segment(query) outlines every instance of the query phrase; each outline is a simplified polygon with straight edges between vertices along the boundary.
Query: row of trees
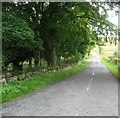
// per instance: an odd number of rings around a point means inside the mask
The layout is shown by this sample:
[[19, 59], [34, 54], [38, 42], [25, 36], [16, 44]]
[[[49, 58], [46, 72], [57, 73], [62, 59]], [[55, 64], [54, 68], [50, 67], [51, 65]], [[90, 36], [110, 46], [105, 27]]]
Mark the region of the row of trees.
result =
[[71, 57], [78, 55], [81, 55], [82, 59], [87, 53], [89, 53], [91, 49], [95, 45], [98, 40], [98, 35], [107, 35], [109, 30], [111, 34], [115, 33], [115, 29], [112, 23], [107, 20], [107, 12], [105, 8], [106, 3], [91, 3], [87, 2], [85, 3], [79, 2], [81, 3], [58, 2], [54, 3], [54, 2], [47, 3], [43, 2], [39, 2], [9, 3], [2, 3], [2, 12], [3, 20], [2, 25], [3, 57], [3, 69], [6, 69], [9, 64], [12, 62], [14, 69], [22, 69], [23, 62], [28, 59], [30, 66], [33, 58], [35, 66], [40, 66], [40, 60], [42, 59], [46, 60], [49, 66], [54, 66], [58, 64], [58, 60], [62, 57], [66, 58]]

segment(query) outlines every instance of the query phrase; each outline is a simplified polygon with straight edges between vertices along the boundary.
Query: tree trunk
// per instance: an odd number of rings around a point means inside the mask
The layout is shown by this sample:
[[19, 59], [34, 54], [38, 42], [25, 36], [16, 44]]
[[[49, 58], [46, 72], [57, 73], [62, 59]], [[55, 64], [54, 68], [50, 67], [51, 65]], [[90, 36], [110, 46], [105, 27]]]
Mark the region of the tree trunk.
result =
[[29, 67], [32, 67], [32, 58], [30, 57], [28, 61], [29, 61]]
[[106, 44], [108, 41], [108, 39], [107, 34], [105, 38]]
[[48, 55], [49, 55], [47, 60], [48, 64], [48, 66], [56, 66], [56, 51], [54, 46], [49, 53]]
[[90, 52], [92, 51], [89, 51], [88, 54], [88, 56], [90, 56]]
[[34, 64], [35, 66], [39, 66], [40, 64], [40, 51], [39, 50], [35, 50], [34, 53], [34, 57], [35, 61], [34, 59]]

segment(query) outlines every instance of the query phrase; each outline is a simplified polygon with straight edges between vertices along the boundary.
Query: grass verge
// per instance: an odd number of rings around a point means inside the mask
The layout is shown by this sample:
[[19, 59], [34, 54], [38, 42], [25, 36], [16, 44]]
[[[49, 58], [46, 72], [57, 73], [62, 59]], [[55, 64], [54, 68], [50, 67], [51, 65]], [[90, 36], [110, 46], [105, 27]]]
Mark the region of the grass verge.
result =
[[52, 84], [58, 81], [70, 76], [79, 72], [82, 71], [87, 68], [90, 62], [90, 61], [87, 60], [83, 62], [80, 66], [70, 69], [71, 70], [61, 71], [55, 72], [50, 74], [46, 74], [45, 76], [45, 74], [29, 78], [30, 79], [21, 82], [15, 81], [11, 83], [8, 85], [4, 86], [0, 88], [0, 92], [2, 92], [2, 101], [1, 101], [2, 103], [10, 100], [14, 98], [19, 97], [32, 92], [36, 90], [44, 87], [50, 84]]
[[120, 77], [118, 75], [118, 66], [111, 62], [106, 60], [107, 59], [103, 59], [102, 62], [103, 63], [105, 64], [113, 75], [114, 76], [119, 80], [120, 80]]
[[114, 77], [115, 75], [115, 79], [116, 77], [119, 81], [120, 80], [120, 76], [118, 76], [118, 65], [117, 65], [113, 62], [112, 61], [109, 57], [113, 57], [114, 59], [114, 52], [117, 51], [118, 51], [118, 44], [115, 46], [114, 42], [113, 44], [109, 44], [111, 43], [109, 42], [106, 43], [105, 42], [103, 46], [100, 46], [102, 49], [100, 55], [99, 52], [99, 46], [97, 46], [93, 49], [93, 51], [98, 53], [100, 57], [101, 62], [105, 64], [113, 75]]

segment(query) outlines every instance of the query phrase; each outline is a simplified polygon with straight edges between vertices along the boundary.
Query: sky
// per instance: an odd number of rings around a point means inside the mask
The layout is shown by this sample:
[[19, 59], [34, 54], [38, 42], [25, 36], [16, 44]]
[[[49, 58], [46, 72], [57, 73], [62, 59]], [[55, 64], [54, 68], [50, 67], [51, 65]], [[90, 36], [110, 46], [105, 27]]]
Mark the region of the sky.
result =
[[118, 26], [118, 15], [115, 15], [115, 10], [109, 10], [108, 13], [108, 17], [109, 15], [108, 19], [109, 21]]

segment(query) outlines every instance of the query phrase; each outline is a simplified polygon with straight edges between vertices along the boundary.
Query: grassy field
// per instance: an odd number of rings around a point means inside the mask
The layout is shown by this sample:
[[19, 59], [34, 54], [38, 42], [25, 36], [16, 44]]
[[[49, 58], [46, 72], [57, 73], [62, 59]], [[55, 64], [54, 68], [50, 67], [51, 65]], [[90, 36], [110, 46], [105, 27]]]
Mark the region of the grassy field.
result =
[[[111, 46], [109, 42], [107, 44], [106, 42], [104, 46], [101, 46], [102, 50], [101, 51], [100, 57], [103, 58], [108, 58], [108, 57], [113, 55], [114, 51], [117, 51], [118, 49], [118, 45], [115, 46], [115, 44], [111, 44]], [[92, 50], [99, 53], [99, 46], [95, 46], [97, 47]]]
[[15, 81], [11, 83], [8, 85], [4, 86], [0, 88], [2, 93], [2, 101], [1, 101], [2, 103], [10, 100], [14, 98], [19, 97], [32, 92], [36, 90], [44, 87], [50, 84], [52, 84], [56, 82], [72, 75], [81, 71], [82, 71], [87, 68], [90, 62], [89, 60], [85, 60], [81, 65], [75, 68], [73, 68], [69, 70], [64, 71], [60, 71], [49, 74], [45, 74], [29, 78], [30, 79], [21, 82], [17, 81]]
[[[100, 47], [102, 48], [102, 49], [100, 54], [99, 54], [100, 56], [100, 58], [102, 62], [103, 63], [107, 66], [110, 71], [116, 78], [120, 80], [120, 77], [118, 75], [118, 64], [113, 63], [115, 62], [110, 61], [109, 57], [113, 56], [115, 51], [118, 51], [118, 45], [115, 46], [115, 44], [111, 44], [110, 46], [110, 43], [105, 43], [105, 45]], [[97, 47], [92, 50], [96, 52], [99, 53], [99, 52], [99, 46], [95, 46]]]

